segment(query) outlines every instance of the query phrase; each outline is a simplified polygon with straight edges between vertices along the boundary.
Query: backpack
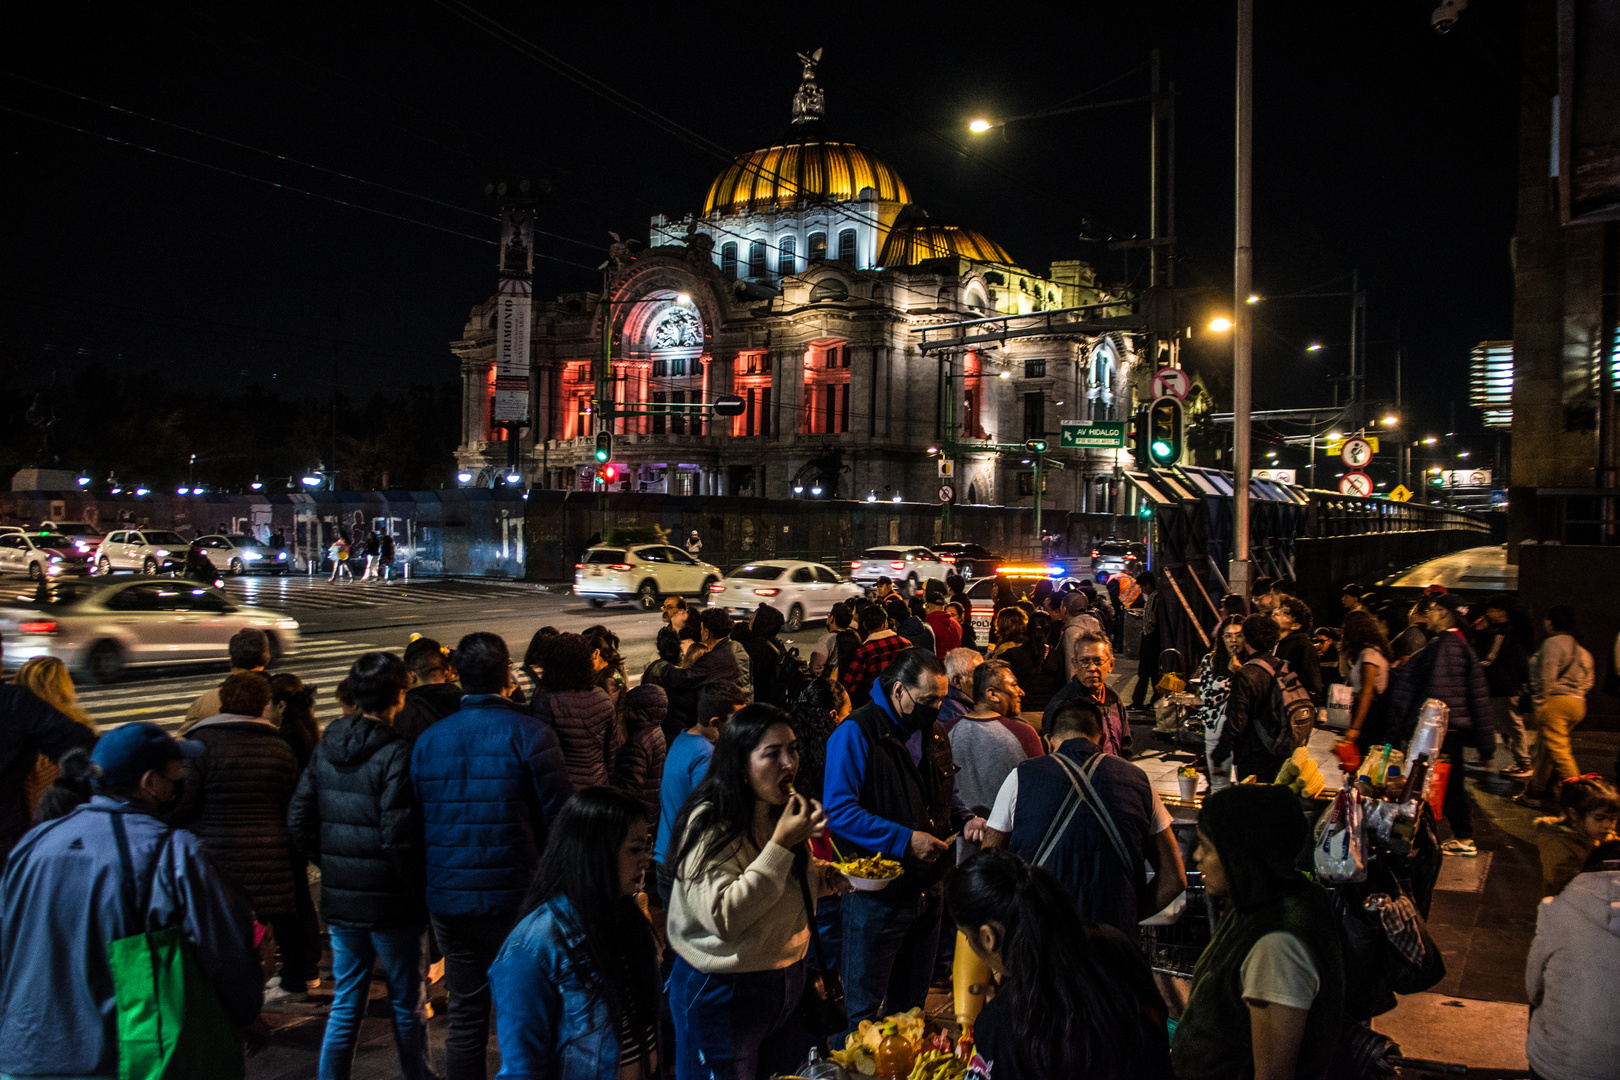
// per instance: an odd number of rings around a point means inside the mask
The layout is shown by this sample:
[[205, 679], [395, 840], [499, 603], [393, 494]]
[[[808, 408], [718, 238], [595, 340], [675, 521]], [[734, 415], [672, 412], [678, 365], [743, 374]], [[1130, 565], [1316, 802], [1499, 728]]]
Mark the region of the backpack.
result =
[[773, 641], [772, 646], [776, 655], [771, 686], [772, 691], [770, 704], [789, 710], [807, 685], [812, 681], [806, 664], [799, 658], [797, 647], [785, 646]]
[[1254, 656], [1247, 663], [1257, 664], [1272, 675], [1272, 685], [1261, 715], [1250, 719], [1261, 742], [1269, 752], [1286, 756], [1306, 744], [1314, 727], [1317, 710], [1307, 690], [1287, 662], [1271, 656]]

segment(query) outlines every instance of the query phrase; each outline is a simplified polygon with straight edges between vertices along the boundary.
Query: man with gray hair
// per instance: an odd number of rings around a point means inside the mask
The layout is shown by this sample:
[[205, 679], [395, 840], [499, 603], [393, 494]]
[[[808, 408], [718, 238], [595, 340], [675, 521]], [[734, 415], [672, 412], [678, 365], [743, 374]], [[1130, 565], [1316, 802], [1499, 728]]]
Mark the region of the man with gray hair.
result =
[[1090, 612], [1090, 599], [1082, 592], [1077, 590], [1070, 593], [1065, 597], [1063, 627], [1060, 639], [1060, 653], [1064, 666], [1062, 670], [1064, 680], [1073, 679], [1078, 673], [1075, 660], [1079, 639], [1085, 634], [1102, 635], [1101, 623]]
[[1106, 752], [1122, 756], [1130, 751], [1132, 739], [1123, 704], [1118, 694], [1106, 684], [1114, 665], [1113, 645], [1101, 634], [1081, 634], [1075, 645], [1074, 663], [1077, 673], [1054, 694], [1044, 710], [1042, 730], [1049, 732], [1056, 713], [1069, 702], [1078, 701], [1092, 704], [1101, 712], [1103, 720], [1103, 731], [1098, 745]]
[[961, 717], [974, 706], [974, 672], [984, 661], [983, 655], [976, 650], [960, 646], [950, 651], [943, 657], [949, 686], [948, 696], [940, 708], [940, 723], [948, 734]]

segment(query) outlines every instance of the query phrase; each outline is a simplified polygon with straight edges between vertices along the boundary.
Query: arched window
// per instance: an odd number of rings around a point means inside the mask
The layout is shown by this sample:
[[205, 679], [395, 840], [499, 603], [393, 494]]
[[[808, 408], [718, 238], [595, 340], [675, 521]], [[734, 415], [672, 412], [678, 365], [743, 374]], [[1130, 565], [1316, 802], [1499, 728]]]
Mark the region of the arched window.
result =
[[838, 235], [838, 261], [846, 266], [853, 268], [857, 262], [857, 236], [854, 229], [843, 229]]
[[768, 273], [765, 242], [761, 240], [750, 241], [748, 274], [750, 278], [765, 278]]
[[738, 266], [738, 244], [734, 240], [723, 244], [721, 251], [721, 268], [723, 273], [733, 277], [737, 276]]
[[1087, 395], [1091, 403], [1091, 420], [1111, 420], [1115, 418], [1113, 384], [1118, 358], [1114, 343], [1107, 337], [1102, 337], [1092, 349]]
[[796, 257], [796, 239], [792, 236], [784, 236], [779, 242], [778, 273], [784, 277], [797, 272]]
[[812, 262], [825, 260], [827, 255], [827, 237], [825, 233], [818, 232], [808, 235], [808, 260]]

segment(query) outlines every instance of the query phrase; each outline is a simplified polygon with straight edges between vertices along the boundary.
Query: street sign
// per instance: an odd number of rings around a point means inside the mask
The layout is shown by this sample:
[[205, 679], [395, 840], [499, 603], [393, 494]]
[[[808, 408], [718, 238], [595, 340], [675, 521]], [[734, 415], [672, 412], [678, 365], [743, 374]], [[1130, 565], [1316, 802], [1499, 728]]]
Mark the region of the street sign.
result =
[[1347, 442], [1360, 441], [1366, 443], [1374, 454], [1380, 452], [1380, 439], [1376, 436], [1366, 436], [1349, 440], [1339, 439], [1327, 441], [1322, 444], [1325, 453], [1329, 456], [1342, 456]]
[[954, 478], [955, 473], [954, 466], [954, 461], [942, 457], [937, 461], [938, 477], [942, 479], [949, 479]]
[[1490, 491], [1490, 507], [1494, 510], [1505, 510], [1508, 506], [1508, 494], [1506, 490], [1498, 489]]
[[939, 487], [938, 492], [938, 498], [941, 503], [950, 503], [954, 501], [955, 495], [954, 487], [948, 484], [944, 484]]
[[1471, 469], [1473, 470], [1449, 470], [1442, 473], [1444, 480], [1444, 485], [1448, 487], [1462, 487], [1491, 488], [1492, 470]]
[[1399, 485], [1388, 493], [1387, 497], [1395, 501], [1403, 503], [1410, 500], [1413, 496], [1413, 492], [1404, 485]]
[[1095, 422], [1065, 422], [1061, 423], [1060, 448], [1089, 448], [1117, 449], [1125, 447], [1126, 421], [1099, 421]]
[[1268, 480], [1292, 485], [1296, 483], [1296, 469], [1272, 469], [1259, 469], [1251, 470], [1251, 478], [1259, 480]]
[[1339, 459], [1353, 469], [1358, 469], [1372, 460], [1373, 454], [1372, 444], [1365, 439], [1345, 439], [1344, 448], [1339, 451]]
[[1177, 368], [1162, 368], [1154, 374], [1151, 381], [1152, 396], [1156, 398], [1170, 396], [1183, 401], [1190, 394], [1191, 385], [1190, 378], [1184, 370]]
[[1365, 473], [1356, 471], [1346, 473], [1340, 480], [1339, 487], [1341, 494], [1364, 497], [1371, 495], [1373, 485], [1369, 476]]

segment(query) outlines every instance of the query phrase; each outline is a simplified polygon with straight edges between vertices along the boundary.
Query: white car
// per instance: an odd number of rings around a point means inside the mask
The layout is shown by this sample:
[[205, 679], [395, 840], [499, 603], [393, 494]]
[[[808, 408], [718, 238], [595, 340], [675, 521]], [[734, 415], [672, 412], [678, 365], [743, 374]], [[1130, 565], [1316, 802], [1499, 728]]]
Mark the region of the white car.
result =
[[700, 561], [680, 548], [657, 544], [633, 544], [624, 546], [599, 545], [588, 550], [581, 562], [576, 564], [575, 595], [586, 598], [592, 607], [601, 607], [611, 600], [634, 601], [645, 610], [655, 610], [661, 605], [663, 596], [676, 595], [706, 601], [711, 586], [722, 578], [720, 568]]
[[724, 608], [735, 616], [748, 615], [763, 603], [780, 612], [785, 618], [784, 629], [790, 632], [801, 630], [807, 619], [823, 618], [836, 603], [859, 597], [864, 593], [861, 587], [840, 577], [825, 565], [805, 562], [768, 560], [742, 566], [710, 588], [709, 603]]
[[40, 531], [47, 531], [67, 537], [80, 552], [88, 555], [92, 553], [102, 538], [102, 532], [91, 525], [84, 523], [43, 521], [38, 527]]
[[127, 668], [224, 660], [231, 635], [244, 628], [262, 629], [268, 636], [272, 658], [290, 656], [297, 651], [300, 630], [296, 620], [278, 613], [243, 605], [213, 587], [186, 580], [138, 579], [122, 581], [53, 581], [0, 595], [0, 635], [4, 640], [7, 660], [17, 665], [35, 657], [53, 656], [98, 683], [116, 681]]
[[0, 570], [25, 573], [35, 582], [71, 574], [89, 575], [90, 571], [90, 557], [76, 548], [70, 539], [59, 534], [35, 530], [0, 533]]
[[120, 569], [153, 575], [168, 568], [183, 567], [189, 542], [171, 530], [148, 528], [116, 530], [107, 535], [97, 547], [94, 559], [97, 574], [108, 575]]
[[251, 536], [236, 534], [226, 535], [217, 534], [199, 538], [195, 543], [199, 544], [203, 554], [219, 573], [235, 576], [258, 572], [277, 574], [286, 573], [289, 567], [289, 553], [283, 549], [274, 549]]
[[876, 585], [879, 578], [886, 577], [900, 590], [914, 594], [922, 582], [930, 579], [943, 581], [954, 568], [924, 546], [886, 546], [869, 549], [858, 559], [850, 562], [851, 578], [856, 584], [868, 588]]

